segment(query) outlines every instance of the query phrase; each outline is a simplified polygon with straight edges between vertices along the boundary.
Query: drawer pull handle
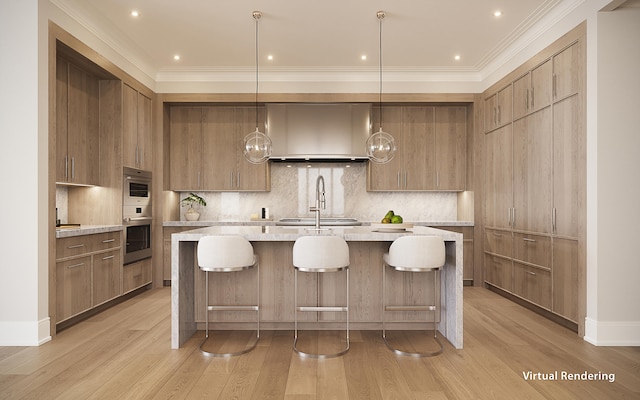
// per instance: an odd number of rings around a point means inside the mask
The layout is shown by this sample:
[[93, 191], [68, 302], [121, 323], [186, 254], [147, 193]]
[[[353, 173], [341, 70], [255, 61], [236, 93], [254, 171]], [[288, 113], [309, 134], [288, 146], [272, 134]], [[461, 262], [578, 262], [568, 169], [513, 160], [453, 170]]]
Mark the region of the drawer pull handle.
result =
[[526, 270], [527, 274], [534, 276], [536, 275], [536, 273], [531, 271], [527, 271]]
[[84, 263], [78, 263], [80, 264], [76, 264], [67, 266], [68, 269], [71, 269], [83, 266], [86, 264]]
[[534, 243], [532, 242], [536, 242], [536, 240], [534, 239], [527, 238], [523, 238], [524, 241]]
[[105, 239], [107, 240], [103, 240], [102, 243], [108, 243], [115, 242], [115, 239]]
[[113, 259], [114, 257], [114, 255], [110, 255], [112, 256], [107, 256], [102, 258], [102, 260], [104, 260]]
[[495, 232], [493, 232], [493, 235], [497, 237], [502, 237], [503, 235], [499, 233]]
[[72, 245], [67, 247], [68, 249], [72, 249], [84, 247], [86, 245], [82, 244], [78, 244], [76, 245]]

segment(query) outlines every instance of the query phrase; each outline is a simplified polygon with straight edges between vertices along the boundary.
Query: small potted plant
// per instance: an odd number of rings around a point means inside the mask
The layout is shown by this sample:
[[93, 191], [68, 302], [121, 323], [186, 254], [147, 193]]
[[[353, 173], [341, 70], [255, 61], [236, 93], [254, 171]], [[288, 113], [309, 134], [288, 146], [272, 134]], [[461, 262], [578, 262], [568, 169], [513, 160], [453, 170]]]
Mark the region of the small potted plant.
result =
[[184, 215], [187, 221], [198, 221], [200, 214], [192, 207], [196, 204], [202, 206], [207, 206], [205, 199], [196, 194], [192, 192], [189, 195], [180, 201], [180, 205], [189, 207]]

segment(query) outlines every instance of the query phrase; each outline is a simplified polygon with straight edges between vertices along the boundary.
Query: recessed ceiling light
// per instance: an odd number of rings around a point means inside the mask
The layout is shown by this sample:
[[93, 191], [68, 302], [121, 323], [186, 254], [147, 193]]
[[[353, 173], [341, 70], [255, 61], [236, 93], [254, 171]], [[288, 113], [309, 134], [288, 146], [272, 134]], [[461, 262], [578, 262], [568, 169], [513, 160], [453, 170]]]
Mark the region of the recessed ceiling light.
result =
[[268, 54], [267, 59], [271, 61], [271, 59], [272, 61], [274, 57], [273, 56], [273, 55], [269, 55]]
[[361, 58], [362, 61], [367, 60], [367, 56], [366, 55], [362, 55]]
[[137, 17], [139, 16], [139, 12], [136, 10], [132, 10], [134, 11], [131, 11], [130, 15], [133, 17]]
[[177, 54], [173, 56], [174, 60], [176, 60], [176, 61], [180, 60], [180, 55], [177, 55]]
[[496, 11], [492, 14], [496, 17], [500, 17], [502, 14], [503, 13], [499, 10]]
[[459, 55], [455, 55], [454, 58], [457, 62], [458, 61], [461, 59], [461, 56]]

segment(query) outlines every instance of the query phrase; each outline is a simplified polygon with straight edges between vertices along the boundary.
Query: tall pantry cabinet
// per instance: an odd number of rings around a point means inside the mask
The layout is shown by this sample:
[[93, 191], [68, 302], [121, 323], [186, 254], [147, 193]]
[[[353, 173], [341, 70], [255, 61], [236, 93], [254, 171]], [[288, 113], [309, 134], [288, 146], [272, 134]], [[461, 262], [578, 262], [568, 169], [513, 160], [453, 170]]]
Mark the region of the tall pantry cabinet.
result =
[[[536, 56], [533, 65], [526, 64], [485, 94], [484, 109], [485, 124], [484, 203], [483, 215], [484, 227], [484, 266], [485, 284], [533, 305], [543, 314], [577, 330], [582, 336], [584, 328], [584, 299], [586, 184], [586, 170], [584, 84], [585, 48], [584, 25], [580, 25]], [[498, 115], [497, 99], [508, 104], [508, 94], [512, 95], [511, 115]]]

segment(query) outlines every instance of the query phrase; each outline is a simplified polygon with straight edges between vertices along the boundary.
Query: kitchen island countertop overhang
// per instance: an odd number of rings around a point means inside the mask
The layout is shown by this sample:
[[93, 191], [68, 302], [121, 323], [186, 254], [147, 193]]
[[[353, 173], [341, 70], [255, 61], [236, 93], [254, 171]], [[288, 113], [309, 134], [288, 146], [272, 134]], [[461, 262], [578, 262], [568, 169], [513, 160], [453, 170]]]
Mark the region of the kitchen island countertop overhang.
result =
[[[463, 234], [422, 226], [404, 231], [392, 231], [378, 232], [367, 226], [341, 227], [325, 227], [321, 232], [299, 227], [263, 226], [212, 226], [171, 234], [172, 291], [171, 344], [172, 348], [178, 348], [197, 331], [196, 319], [195, 298], [196, 286], [201, 285], [196, 277], [197, 269], [194, 249], [200, 237], [211, 235], [240, 235], [263, 249], [283, 243], [290, 245], [299, 237], [310, 235], [333, 235], [343, 237], [352, 246], [372, 246], [370, 264], [358, 266], [367, 273], [381, 271], [382, 261], [381, 252], [386, 251], [391, 242], [400, 236], [417, 234], [441, 236], [445, 242], [446, 252], [446, 263], [440, 275], [442, 314], [437, 330], [456, 348], [462, 348], [463, 296]], [[365, 310], [364, 315], [378, 315], [377, 305], [371, 310]], [[279, 315], [270, 320], [285, 323], [286, 319]], [[281, 265], [276, 268], [287, 268], [293, 273], [293, 265]], [[369, 295], [376, 296], [375, 289], [369, 288]], [[352, 284], [358, 285], [358, 281], [352, 278]], [[359, 253], [369, 253], [368, 248]], [[376, 316], [371, 322], [379, 322]], [[262, 286], [272, 283], [263, 281]], [[368, 267], [377, 269], [369, 271]]]

